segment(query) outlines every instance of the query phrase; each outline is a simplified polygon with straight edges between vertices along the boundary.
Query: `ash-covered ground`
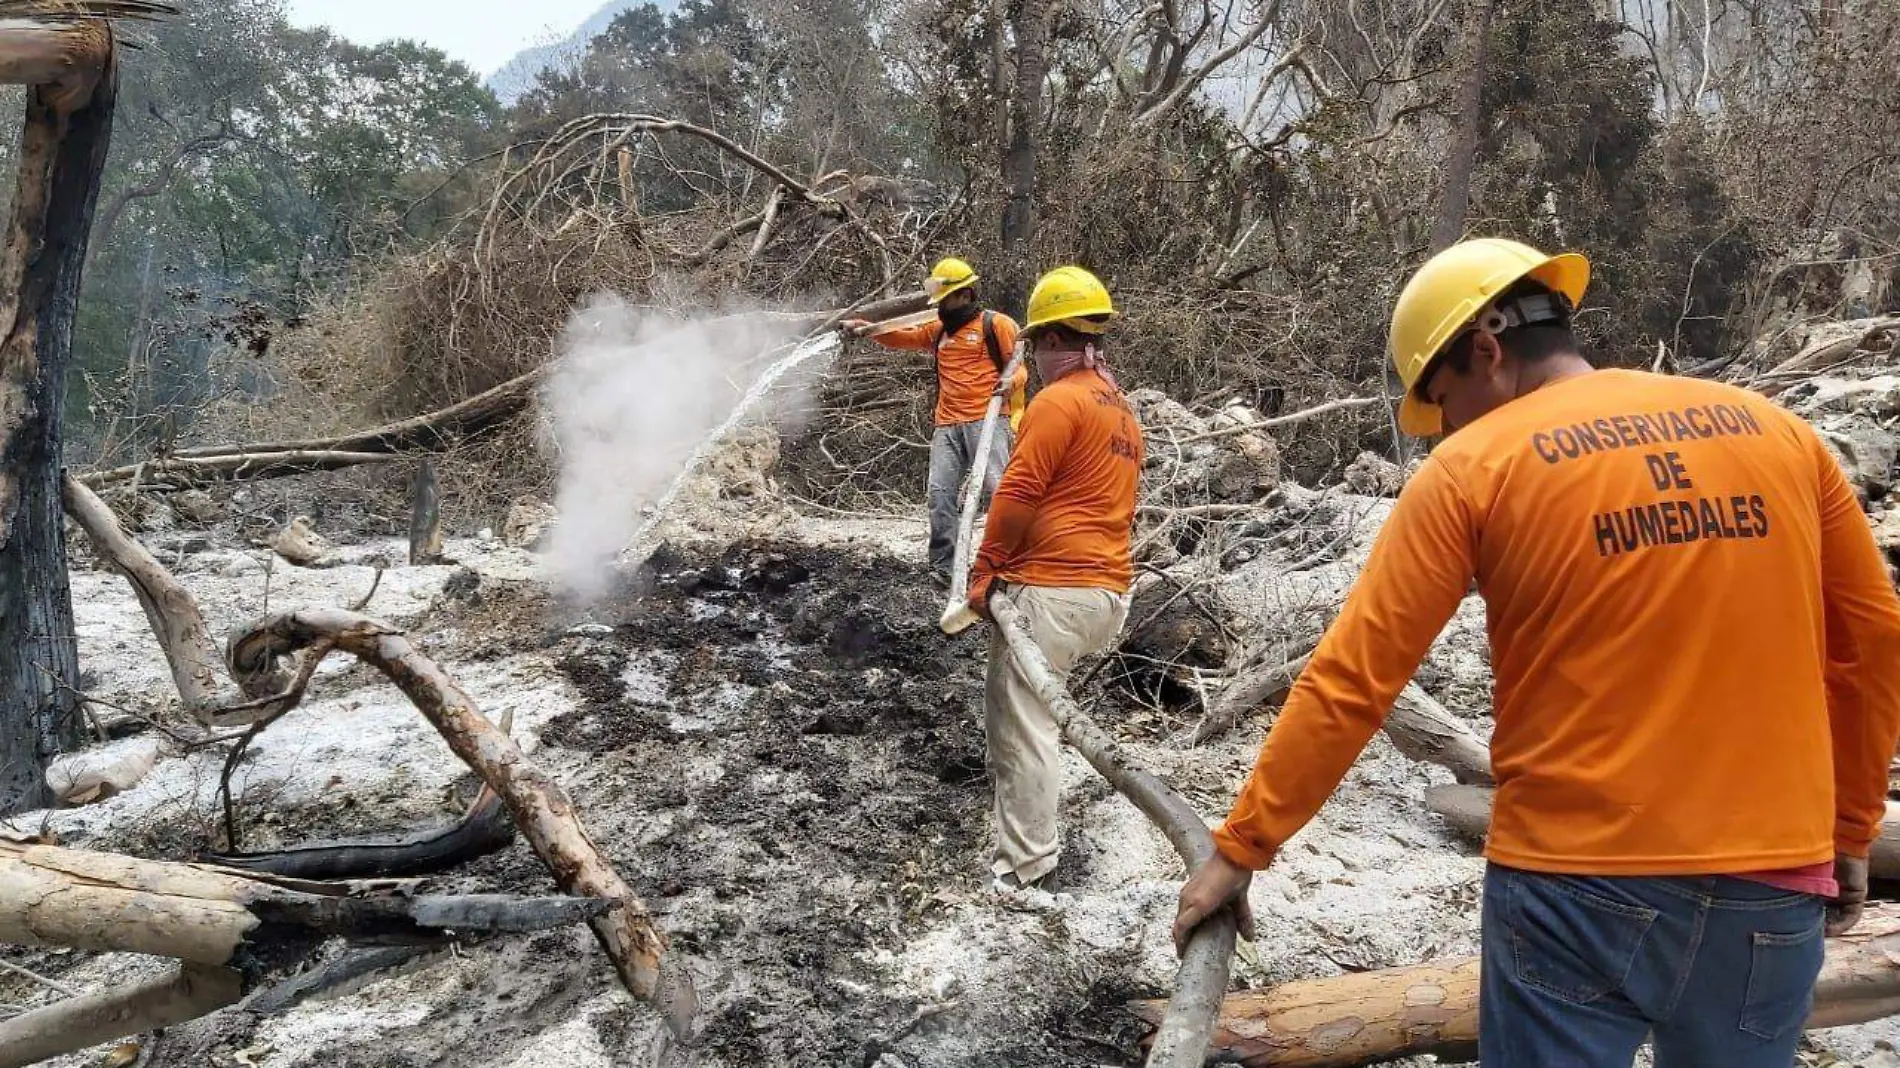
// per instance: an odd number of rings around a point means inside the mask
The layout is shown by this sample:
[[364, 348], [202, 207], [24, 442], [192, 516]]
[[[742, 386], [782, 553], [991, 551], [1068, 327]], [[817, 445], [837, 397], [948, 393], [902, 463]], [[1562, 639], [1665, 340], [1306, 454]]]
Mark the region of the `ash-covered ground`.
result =
[[[572, 795], [592, 835], [647, 903], [693, 975], [703, 1006], [690, 1057], [710, 1066], [1073, 1066], [1134, 1064], [1140, 1028], [1121, 1005], [1167, 992], [1175, 964], [1167, 933], [1182, 869], [1162, 838], [1076, 756], [1068, 761], [1062, 894], [998, 898], [988, 888], [988, 795], [981, 726], [982, 633], [947, 639], [935, 629], [942, 603], [923, 572], [921, 522], [815, 518], [755, 507], [741, 520], [690, 523], [607, 601], [581, 608], [551, 596], [541, 557], [491, 538], [451, 541], [448, 565], [387, 568], [366, 611], [405, 629], [496, 719], [511, 714], [517, 737]], [[159, 1066], [573, 1068], [656, 1063], [657, 1018], [623, 994], [588, 931], [580, 928], [459, 946], [274, 1016], [230, 1010], [145, 1042], [144, 1063]], [[1448, 773], [1407, 760], [1379, 738], [1315, 822], [1254, 885], [1260, 935], [1234, 962], [1237, 988], [1400, 965], [1475, 951], [1481, 861], [1422, 807], [1422, 792]], [[321, 671], [306, 704], [263, 734], [234, 778], [246, 847], [412, 829], [455, 819], [475, 781], [394, 687], [341, 656]], [[155, 751], [155, 766], [135, 787], [99, 803], [15, 821], [72, 845], [180, 861], [224, 841], [215, 789], [223, 751], [182, 752], [138, 718], [176, 714], [165, 664], [129, 586], [79, 553], [74, 578], [85, 687], [113, 740], [89, 747], [80, 761]], [[1337, 608], [1391, 501], [1358, 485], [1314, 490], [1287, 484], [1240, 522], [1174, 536], [1157, 564], [1251, 646], [1302, 651]], [[393, 539], [347, 539], [322, 568], [296, 568], [226, 533], [176, 531], [143, 535], [221, 629], [284, 607], [352, 605], [402, 549]], [[1248, 770], [1270, 711], [1200, 749], [1180, 742], [1196, 712], [1135, 701], [1106, 670], [1083, 689], [1099, 720], [1212, 820], [1223, 813]], [[1880, 380], [1824, 386], [1800, 401], [1855, 465], [1893, 472], [1890, 425], [1900, 414], [1900, 392]], [[1420, 683], [1482, 734], [1489, 730], [1482, 604], [1469, 601], [1418, 674]], [[150, 957], [7, 949], [6, 957], [83, 991], [121, 984], [168, 968]], [[551, 892], [544, 868], [521, 842], [430, 882], [438, 889]], [[1893, 1067], [1889, 1023], [1817, 1033], [1807, 1063]], [[57, 996], [25, 979], [0, 974], [0, 1003], [35, 1006]], [[1882, 542], [1900, 549], [1900, 516], [1868, 477]], [[344, 952], [332, 943], [292, 966], [307, 969]], [[50, 1063], [71, 1068], [101, 1063], [97, 1050]]]

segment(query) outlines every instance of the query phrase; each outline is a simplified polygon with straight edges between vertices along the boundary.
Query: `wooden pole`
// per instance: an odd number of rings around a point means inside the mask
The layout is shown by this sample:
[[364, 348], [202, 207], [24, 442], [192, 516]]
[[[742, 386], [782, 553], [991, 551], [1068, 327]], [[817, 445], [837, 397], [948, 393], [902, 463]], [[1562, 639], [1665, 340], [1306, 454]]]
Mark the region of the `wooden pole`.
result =
[[[1347, 1068], [1430, 1054], [1449, 1061], [1471, 1059], [1478, 1036], [1479, 960], [1462, 959], [1282, 984], [1269, 990], [1234, 994], [1225, 999], [1213, 1045], [1212, 1060], [1258, 1068]], [[1806, 1026], [1812, 1029], [1868, 1022], [1900, 1012], [1900, 906], [1875, 905], [1851, 933], [1828, 942], [1826, 960], [1815, 987], [1815, 1004]], [[1129, 1006], [1136, 1016], [1152, 1024], [1164, 1018], [1165, 1003], [1147, 1000]]]
[[[1066, 740], [1101, 774], [1161, 830], [1192, 873], [1214, 855], [1213, 839], [1199, 813], [1165, 783], [1136, 764], [1116, 742], [1078, 707], [1037, 646], [1022, 613], [1004, 595], [991, 596], [991, 610], [1017, 666], [1057, 722]], [[1199, 1068], [1212, 1037], [1237, 936], [1233, 913], [1225, 910], [1197, 928], [1182, 956], [1173, 996], [1167, 1004], [1146, 1063], [1149, 1068]]]
[[50, 803], [42, 775], [47, 760], [78, 740], [77, 690], [78, 668], [61, 504], [62, 426], [71, 333], [91, 223], [110, 142], [117, 78], [114, 37], [109, 23], [93, 21], [52, 26], [12, 21], [0, 23], [0, 80], [30, 81], [12, 220], [0, 262], [0, 816]]
[[975, 456], [971, 465], [961, 510], [950, 578], [951, 585], [940, 627], [947, 634], [957, 634], [976, 622], [977, 616], [967, 605], [975, 520], [1003, 404], [1011, 389], [1011, 383], [1026, 359], [1027, 343], [1019, 340], [989, 401]]
[[441, 528], [439, 483], [434, 462], [425, 457], [418, 462], [411, 486], [411, 518], [409, 534], [409, 562], [412, 566], [438, 563], [443, 555], [443, 542]]

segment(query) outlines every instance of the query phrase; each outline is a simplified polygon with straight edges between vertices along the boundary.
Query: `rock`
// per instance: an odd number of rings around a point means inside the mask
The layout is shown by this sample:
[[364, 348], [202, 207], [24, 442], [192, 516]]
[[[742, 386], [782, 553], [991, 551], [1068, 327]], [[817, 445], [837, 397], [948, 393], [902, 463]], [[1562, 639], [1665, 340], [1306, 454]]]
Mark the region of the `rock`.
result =
[[472, 605], [481, 604], [481, 576], [473, 569], [466, 566], [459, 566], [444, 583], [442, 589], [444, 595], [452, 600]]
[[1846, 378], [1830, 376], [1820, 376], [1789, 388], [1779, 398], [1793, 410], [1811, 419], [1824, 413], [1835, 412], [1865, 415], [1882, 418], [1900, 414], [1900, 378], [1893, 375], [1878, 375], [1866, 378]]
[[1125, 636], [1114, 651], [1117, 661], [1109, 678], [1146, 700], [1177, 707], [1194, 700], [1193, 690], [1184, 681], [1190, 669], [1213, 669], [1224, 665], [1229, 652], [1226, 634], [1203, 606], [1218, 606], [1210, 590], [1184, 595], [1176, 581], [1159, 581], [1139, 585], [1132, 600]]
[[271, 547], [277, 554], [293, 564], [304, 567], [315, 567], [333, 550], [334, 546], [315, 531], [307, 517], [298, 516], [273, 539]]
[[1135, 411], [1145, 433], [1166, 435], [1171, 430], [1176, 437], [1187, 437], [1205, 432], [1207, 425], [1181, 404], [1158, 390], [1144, 388], [1128, 393], [1127, 399]]
[[235, 578], [254, 573], [261, 573], [262, 567], [249, 556], [237, 555], [232, 557], [220, 567], [216, 568], [216, 573], [224, 577]]
[[553, 505], [530, 497], [522, 497], [512, 502], [503, 524], [502, 537], [504, 543], [514, 548], [529, 549], [538, 549], [559, 516]]
[[702, 469], [702, 475], [716, 486], [718, 496], [726, 498], [748, 498], [776, 496], [776, 486], [771, 476], [777, 469], [781, 456], [779, 434], [769, 426], [750, 426], [735, 431], [708, 456]]
[[175, 495], [172, 500], [173, 508], [178, 517], [196, 526], [209, 527], [222, 517], [222, 511], [213, 497], [203, 490], [187, 490]]
[[[1278, 489], [1282, 479], [1281, 458], [1278, 445], [1266, 431], [1233, 433], [1207, 441], [1206, 486], [1211, 500], [1224, 503], [1245, 503], [1254, 501]], [[1259, 413], [1240, 401], [1232, 401], [1207, 422], [1207, 432], [1230, 431], [1265, 421]]]
[[1900, 508], [1882, 513], [1873, 523], [1873, 532], [1877, 544], [1883, 552], [1894, 554], [1900, 551]]
[[1405, 473], [1398, 465], [1370, 451], [1360, 453], [1345, 471], [1344, 482], [1353, 492], [1362, 496], [1381, 497], [1396, 497], [1404, 487]]
[[597, 623], [582, 623], [569, 628], [565, 633], [567, 636], [593, 638], [603, 638], [610, 637], [613, 633], [612, 627]]
[[1896, 462], [1896, 440], [1894, 435], [1870, 423], [1856, 421], [1839, 430], [1822, 431], [1822, 436], [1834, 452], [1848, 478], [1861, 492], [1862, 499], [1877, 501], [1883, 498], [1892, 484], [1891, 476]]

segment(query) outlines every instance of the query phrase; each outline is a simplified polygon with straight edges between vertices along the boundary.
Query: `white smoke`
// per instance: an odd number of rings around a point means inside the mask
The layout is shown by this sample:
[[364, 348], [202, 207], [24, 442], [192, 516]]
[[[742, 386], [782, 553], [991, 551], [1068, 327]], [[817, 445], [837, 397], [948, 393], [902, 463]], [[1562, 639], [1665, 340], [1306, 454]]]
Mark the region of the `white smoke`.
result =
[[[730, 316], [688, 320], [632, 306], [618, 296], [601, 294], [573, 313], [560, 339], [557, 366], [542, 396], [559, 453], [558, 520], [549, 542], [552, 577], [565, 592], [586, 602], [603, 596], [612, 585], [614, 561], [643, 526], [642, 508], [660, 501], [713, 431], [732, 417], [750, 387], [786, 349], [786, 330], [761, 316]], [[774, 396], [777, 408], [786, 408], [783, 396]]]

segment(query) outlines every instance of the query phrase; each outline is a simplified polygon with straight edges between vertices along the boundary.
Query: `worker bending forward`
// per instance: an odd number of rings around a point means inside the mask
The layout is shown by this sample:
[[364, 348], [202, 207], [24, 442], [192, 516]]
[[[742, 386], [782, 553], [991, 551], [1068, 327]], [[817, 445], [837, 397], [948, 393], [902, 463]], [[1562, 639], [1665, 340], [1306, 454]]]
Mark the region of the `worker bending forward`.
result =
[[[985, 617], [993, 589], [1020, 610], [1036, 643], [1058, 678], [1065, 678], [1079, 657], [1111, 645], [1126, 619], [1132, 570], [1130, 539], [1144, 444], [1136, 418], [1101, 359], [1100, 334], [1115, 313], [1109, 294], [1095, 276], [1080, 268], [1064, 266], [1042, 277], [1031, 294], [1025, 330], [1044, 387], [1028, 405], [1017, 444], [995, 494], [984, 537], [972, 568], [970, 606]], [[1050, 711], [1017, 667], [1000, 632], [991, 632], [985, 696], [988, 764], [994, 786], [996, 849], [992, 870], [999, 891], [1028, 887], [1052, 891], [1060, 847], [1058, 816], [1061, 780], [1060, 731]]]
[[1706, 381], [1592, 367], [1580, 353], [1569, 320], [1588, 283], [1589, 263], [1575, 253], [1548, 257], [1516, 242], [1487, 239], [1459, 244], [1428, 261], [1398, 297], [1390, 349], [1405, 390], [1399, 420], [1408, 434], [1448, 435], [1406, 485], [1342, 611], [1296, 684], [1217, 840], [1218, 855], [1183, 887], [1175, 937], [1245, 891], [1249, 880], [1313, 816], [1373, 735], [1474, 578], [1486, 603], [1495, 680], [1493, 762], [1498, 787], [1486, 850], [1482, 927], [1481, 1057], [1488, 1068], [1626, 1068], [1649, 1035], [1658, 1068], [1789, 1068], [1823, 957], [1823, 930], [1843, 931], [1859, 917], [1900, 721], [1900, 605], [1852, 488], [1809, 426], [1757, 394]]
[[[959, 493], [975, 461], [988, 405], [1018, 341], [1018, 324], [1007, 315], [982, 308], [975, 287], [980, 278], [970, 265], [958, 258], [940, 260], [925, 283], [926, 294], [939, 313], [937, 321], [873, 334], [872, 339], [888, 348], [931, 351], [936, 365], [937, 393], [927, 486], [929, 532], [928, 553], [932, 576], [940, 587], [950, 586], [960, 512]], [[997, 427], [985, 469], [980, 505], [987, 508], [1010, 452], [1011, 430]], [[1016, 427], [1024, 407], [1028, 371], [1019, 367], [1009, 396], [1010, 428]], [[873, 326], [864, 320], [848, 320], [840, 326], [857, 336]]]

